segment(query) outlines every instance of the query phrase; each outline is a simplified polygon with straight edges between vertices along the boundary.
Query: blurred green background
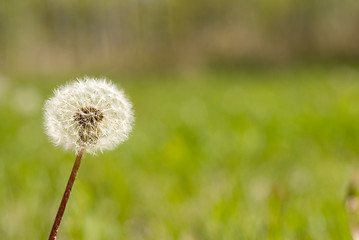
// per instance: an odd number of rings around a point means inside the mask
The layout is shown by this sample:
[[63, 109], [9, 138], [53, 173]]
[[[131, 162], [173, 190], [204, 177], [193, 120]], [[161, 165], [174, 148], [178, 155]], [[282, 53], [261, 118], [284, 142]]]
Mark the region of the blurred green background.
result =
[[115, 150], [94, 156], [85, 156], [60, 228], [58, 239], [127, 239], [132, 240], [149, 239], [210, 240], [245, 239], [351, 239], [344, 204], [349, 183], [358, 170], [359, 140], [359, 2], [352, 0], [275, 0], [271, 1], [205, 0], [70, 1], [42, 0], [19, 1], [1, 0], [0, 8], [0, 239], [47, 239], [75, 157], [73, 153], [66, 153], [49, 143], [42, 126], [42, 107], [45, 99], [51, 96], [52, 90], [68, 81], [85, 75], [101, 77], [105, 76], [122, 86], [133, 101], [136, 114], [136, 124], [130, 139]]

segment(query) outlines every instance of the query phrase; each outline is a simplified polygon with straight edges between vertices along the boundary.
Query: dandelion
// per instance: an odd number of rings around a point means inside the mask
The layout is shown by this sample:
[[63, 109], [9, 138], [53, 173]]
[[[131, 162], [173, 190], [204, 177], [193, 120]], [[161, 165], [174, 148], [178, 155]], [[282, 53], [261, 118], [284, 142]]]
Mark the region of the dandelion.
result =
[[76, 159], [52, 229], [49, 239], [56, 239], [59, 226], [75, 179], [81, 162], [82, 157], [85, 152], [95, 154], [99, 151], [114, 149], [119, 144], [127, 139], [132, 127], [134, 118], [133, 116], [132, 105], [122, 90], [118, 89], [115, 85], [104, 79], [95, 79], [86, 77], [59, 88], [54, 91], [54, 96], [46, 101], [44, 109], [44, 123], [47, 135], [54, 144], [62, 147], [66, 150], [73, 150], [76, 154]]

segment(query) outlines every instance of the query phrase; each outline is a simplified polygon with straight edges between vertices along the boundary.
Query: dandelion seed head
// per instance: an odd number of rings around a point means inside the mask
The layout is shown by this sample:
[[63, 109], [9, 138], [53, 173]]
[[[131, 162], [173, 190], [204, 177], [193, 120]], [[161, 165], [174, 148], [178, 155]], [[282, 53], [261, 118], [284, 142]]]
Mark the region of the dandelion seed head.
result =
[[84, 147], [86, 151], [93, 154], [99, 151], [114, 149], [119, 144], [127, 139], [131, 130], [134, 119], [133, 114], [132, 105], [122, 90], [118, 88], [113, 84], [105, 79], [98, 79], [85, 77], [84, 79], [79, 79], [55, 90], [53, 97], [46, 101], [44, 109], [44, 125], [48, 136], [55, 145], [63, 147], [66, 150], [74, 150], [77, 152]]

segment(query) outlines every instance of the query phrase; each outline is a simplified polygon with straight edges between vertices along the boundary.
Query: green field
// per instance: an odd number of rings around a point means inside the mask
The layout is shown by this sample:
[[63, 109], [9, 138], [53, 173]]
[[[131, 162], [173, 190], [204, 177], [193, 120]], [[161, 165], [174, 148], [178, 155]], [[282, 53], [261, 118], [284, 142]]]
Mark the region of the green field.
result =
[[[94, 156], [86, 155], [84, 159], [59, 231], [59, 240], [82, 239], [170, 240], [290, 239], [336, 240], [351, 239], [344, 204], [347, 188], [352, 177], [359, 168], [359, 68], [301, 68], [303, 69], [226, 72], [219, 71], [198, 74], [139, 77], [109, 76], [125, 89], [133, 102], [136, 114], [136, 124], [130, 139], [115, 150]], [[66, 153], [49, 143], [42, 127], [42, 108], [44, 100], [50, 96], [53, 88], [66, 82], [68, 77], [39, 77], [9, 76], [0, 80], [0, 240], [47, 239], [75, 157], [73, 153]]]

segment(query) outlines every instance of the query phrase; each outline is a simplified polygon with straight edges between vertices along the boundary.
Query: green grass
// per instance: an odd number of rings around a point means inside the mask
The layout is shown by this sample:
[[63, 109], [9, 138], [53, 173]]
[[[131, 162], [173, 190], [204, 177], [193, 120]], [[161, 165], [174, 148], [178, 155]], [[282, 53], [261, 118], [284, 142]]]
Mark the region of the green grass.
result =
[[[350, 239], [347, 217], [344, 208], [346, 189], [350, 180], [358, 167], [359, 143], [359, 69], [333, 69], [297, 69], [281, 71], [247, 71], [236, 73], [215, 72], [189, 76], [138, 77], [133, 81], [126, 79], [117, 82], [124, 87], [134, 103], [136, 114], [136, 125], [130, 139], [115, 150], [94, 156], [86, 155], [79, 172], [57, 239], [84, 239], [88, 240], [111, 239], [189, 240], [200, 239], [222, 240], [233, 239]], [[75, 157], [73, 153], [65, 153], [48, 142], [42, 126], [42, 103], [51, 93], [52, 89], [68, 79], [59, 77], [40, 78], [15, 77], [6, 81], [0, 80], [0, 159], [0, 239], [47, 239]]]

